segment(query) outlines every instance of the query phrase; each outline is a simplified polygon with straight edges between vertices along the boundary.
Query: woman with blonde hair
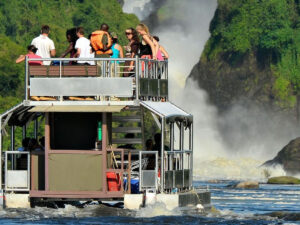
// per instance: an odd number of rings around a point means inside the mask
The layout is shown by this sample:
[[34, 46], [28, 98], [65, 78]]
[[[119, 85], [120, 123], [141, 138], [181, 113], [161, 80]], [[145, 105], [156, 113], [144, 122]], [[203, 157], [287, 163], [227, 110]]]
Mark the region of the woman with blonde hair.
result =
[[140, 44], [140, 54], [141, 58], [145, 58], [157, 60], [157, 55], [159, 48], [159, 46], [156, 40], [151, 36], [149, 32], [149, 28], [144, 24], [139, 24], [136, 28], [136, 30], [142, 38], [142, 42]]

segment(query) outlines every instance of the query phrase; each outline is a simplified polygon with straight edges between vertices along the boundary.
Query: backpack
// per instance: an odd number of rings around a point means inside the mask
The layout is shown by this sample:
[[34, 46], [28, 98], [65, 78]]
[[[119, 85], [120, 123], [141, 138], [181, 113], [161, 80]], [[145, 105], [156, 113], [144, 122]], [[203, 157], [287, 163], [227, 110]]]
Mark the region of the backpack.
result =
[[[112, 45], [113, 42], [111, 37], [108, 32], [103, 31], [99, 30], [92, 33], [90, 41], [91, 43], [92, 48], [95, 50], [96, 54], [111, 54], [113, 53], [111, 49]], [[102, 38], [104, 37], [105, 34], [107, 37], [107, 41], [108, 41], [107, 45], [107, 49], [105, 52], [103, 48], [104, 47], [102, 42]]]

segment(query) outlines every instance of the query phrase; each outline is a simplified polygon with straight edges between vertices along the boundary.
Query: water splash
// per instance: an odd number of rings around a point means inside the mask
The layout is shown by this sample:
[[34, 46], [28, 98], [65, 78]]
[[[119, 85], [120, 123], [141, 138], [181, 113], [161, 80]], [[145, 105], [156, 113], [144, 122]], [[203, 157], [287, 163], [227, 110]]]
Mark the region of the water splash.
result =
[[253, 180], [262, 182], [266, 182], [269, 177], [280, 176], [285, 176], [286, 174], [285, 170], [280, 165], [272, 167], [260, 167], [263, 161], [256, 160], [252, 158], [240, 158], [232, 159], [219, 157], [212, 160], [201, 161], [201, 168], [200, 166], [195, 169], [196, 178], [203, 180], [211, 179], [240, 180]]
[[182, 214], [182, 212], [177, 208], [170, 210], [164, 203], [160, 202], [155, 202], [157, 203], [147, 205], [146, 207], [141, 209], [136, 213], [136, 217], [140, 217], [145, 218], [163, 216], [181, 216]]

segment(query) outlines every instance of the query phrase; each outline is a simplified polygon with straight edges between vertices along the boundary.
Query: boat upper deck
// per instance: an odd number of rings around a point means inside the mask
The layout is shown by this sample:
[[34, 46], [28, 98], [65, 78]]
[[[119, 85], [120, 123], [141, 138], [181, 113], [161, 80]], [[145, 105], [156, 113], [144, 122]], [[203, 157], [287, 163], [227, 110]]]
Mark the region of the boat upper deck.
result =
[[[117, 59], [107, 58], [98, 58], [80, 59], [82, 61], [90, 62], [95, 65], [83, 64], [71, 65], [79, 59], [70, 58], [50, 58], [48, 59], [26, 59], [25, 88], [25, 103], [29, 106], [59, 106], [82, 105], [86, 106], [103, 105], [113, 106], [136, 105], [140, 100], [155, 101], [168, 101], [168, 62], [148, 59], [134, 58], [136, 59], [128, 58]], [[34, 61], [51, 61], [51, 66], [37, 65], [32, 65]], [[129, 73], [130, 62], [135, 62]]]

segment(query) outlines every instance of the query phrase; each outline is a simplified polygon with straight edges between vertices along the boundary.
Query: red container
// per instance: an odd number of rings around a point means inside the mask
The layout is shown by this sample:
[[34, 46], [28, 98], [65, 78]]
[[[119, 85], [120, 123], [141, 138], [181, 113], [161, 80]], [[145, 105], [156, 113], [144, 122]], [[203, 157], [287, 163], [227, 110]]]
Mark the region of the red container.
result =
[[107, 172], [107, 183], [108, 191], [120, 191], [121, 187], [121, 180], [119, 174], [117, 174], [113, 172]]

